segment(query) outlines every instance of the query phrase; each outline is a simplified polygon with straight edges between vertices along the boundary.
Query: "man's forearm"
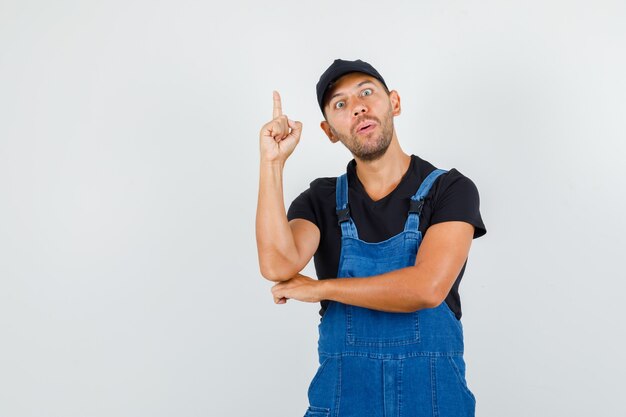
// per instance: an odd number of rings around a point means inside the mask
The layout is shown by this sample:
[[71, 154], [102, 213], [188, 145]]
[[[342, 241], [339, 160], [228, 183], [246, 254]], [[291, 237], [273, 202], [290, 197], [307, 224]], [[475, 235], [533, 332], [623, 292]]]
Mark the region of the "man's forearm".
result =
[[420, 270], [419, 266], [411, 266], [383, 274], [369, 277], [357, 278], [341, 278], [322, 280], [320, 284], [322, 289], [322, 298], [352, 305], [388, 312], [410, 312], [425, 308], [435, 307], [442, 301], [437, 298], [439, 293], [435, 287], [432, 279], [427, 279], [423, 274], [427, 271]]
[[260, 167], [260, 175], [258, 201], [256, 217], [256, 236], [260, 267], [262, 274], [268, 278], [285, 273], [293, 275], [298, 272], [289, 268], [291, 260], [298, 259], [297, 249], [286, 215], [284, 205], [282, 177], [283, 167], [281, 163], [262, 163]]

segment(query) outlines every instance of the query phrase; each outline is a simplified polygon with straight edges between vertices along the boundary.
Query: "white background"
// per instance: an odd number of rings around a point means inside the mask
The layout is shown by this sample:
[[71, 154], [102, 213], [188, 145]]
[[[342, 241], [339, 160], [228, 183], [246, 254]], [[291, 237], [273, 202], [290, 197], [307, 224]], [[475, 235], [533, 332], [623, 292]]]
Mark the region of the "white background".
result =
[[[325, 2], [262, 1], [14, 1], [0, 0], [0, 417], [83, 416], [301, 416], [307, 407], [306, 390], [317, 366], [316, 346], [319, 303], [272, 304], [270, 285], [258, 272], [254, 225], [258, 180], [258, 131], [271, 118], [273, 88], [282, 92], [284, 113], [304, 124], [303, 138], [285, 169], [285, 200], [288, 205], [315, 177], [341, 175], [351, 156], [340, 144], [332, 145], [318, 127], [321, 117], [314, 94], [318, 77], [335, 58], [362, 59], [373, 64], [402, 98], [403, 113], [395, 122], [402, 148], [448, 170], [454, 166], [477, 183], [487, 235], [474, 242], [461, 288], [468, 384], [478, 399], [478, 416], [626, 416], [623, 398], [625, 327], [623, 320], [625, 225], [624, 165], [626, 130], [626, 4], [622, 1], [360, 1]], [[312, 262], [305, 271], [314, 276]]]

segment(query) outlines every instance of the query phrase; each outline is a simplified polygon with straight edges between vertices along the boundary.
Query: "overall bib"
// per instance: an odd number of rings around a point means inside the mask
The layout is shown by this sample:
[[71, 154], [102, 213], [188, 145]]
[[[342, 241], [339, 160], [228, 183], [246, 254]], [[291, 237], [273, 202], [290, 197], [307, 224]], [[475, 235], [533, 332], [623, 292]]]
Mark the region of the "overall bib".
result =
[[[304, 417], [474, 417], [475, 398], [466, 385], [462, 325], [444, 301], [436, 308], [423, 309], [409, 313], [391, 313], [330, 301], [319, 325], [318, 355], [320, 365], [308, 388], [309, 406]], [[436, 179], [447, 171], [435, 170], [422, 183], [411, 199], [408, 216], [403, 232], [379, 243], [370, 243], [359, 240], [356, 227], [349, 214], [347, 173], [338, 177], [336, 194], [337, 210], [342, 235], [338, 277], [367, 277], [414, 265], [418, 248], [423, 238], [419, 230], [419, 219], [424, 200]]]

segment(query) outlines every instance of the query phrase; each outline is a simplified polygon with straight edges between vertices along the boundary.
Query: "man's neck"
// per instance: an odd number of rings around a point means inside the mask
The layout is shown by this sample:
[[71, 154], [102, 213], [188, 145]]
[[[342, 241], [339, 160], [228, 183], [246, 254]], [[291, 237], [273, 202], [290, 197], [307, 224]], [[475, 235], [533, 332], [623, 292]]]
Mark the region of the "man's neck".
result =
[[396, 188], [407, 171], [410, 165], [411, 157], [402, 150], [397, 139], [394, 134], [391, 144], [384, 155], [380, 158], [374, 161], [365, 161], [355, 158], [356, 162], [356, 173], [370, 198], [375, 201], [379, 200], [383, 198]]

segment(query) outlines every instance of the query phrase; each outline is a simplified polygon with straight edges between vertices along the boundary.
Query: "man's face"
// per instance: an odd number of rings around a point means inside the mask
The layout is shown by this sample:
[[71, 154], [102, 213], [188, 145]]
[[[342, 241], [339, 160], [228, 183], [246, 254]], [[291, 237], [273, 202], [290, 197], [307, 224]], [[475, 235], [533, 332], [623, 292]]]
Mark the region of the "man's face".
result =
[[[390, 96], [398, 96], [395, 91], [389, 94], [385, 90], [383, 85], [376, 78], [360, 73], [350, 73], [340, 78], [328, 92], [325, 106], [326, 122], [322, 122], [322, 127], [333, 142], [340, 141], [345, 145], [356, 158], [366, 161], [372, 161], [378, 159], [384, 155], [392, 140], [394, 131], [393, 120], [394, 113]], [[397, 106], [397, 114], [399, 114], [399, 100]]]

